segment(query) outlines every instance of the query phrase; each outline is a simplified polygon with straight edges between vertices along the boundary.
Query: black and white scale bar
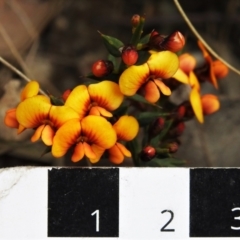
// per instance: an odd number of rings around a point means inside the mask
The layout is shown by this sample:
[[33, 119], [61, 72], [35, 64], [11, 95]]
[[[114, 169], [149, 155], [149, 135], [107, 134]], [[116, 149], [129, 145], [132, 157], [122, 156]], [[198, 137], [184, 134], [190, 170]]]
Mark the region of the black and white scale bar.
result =
[[18, 168], [1, 169], [0, 174], [0, 239], [70, 239], [75, 238], [84, 239], [88, 238], [95, 239], [198, 239], [212, 239], [213, 237], [239, 239], [240, 235], [240, 169], [229, 168], [225, 169], [151, 168], [40, 168], [22, 167]]

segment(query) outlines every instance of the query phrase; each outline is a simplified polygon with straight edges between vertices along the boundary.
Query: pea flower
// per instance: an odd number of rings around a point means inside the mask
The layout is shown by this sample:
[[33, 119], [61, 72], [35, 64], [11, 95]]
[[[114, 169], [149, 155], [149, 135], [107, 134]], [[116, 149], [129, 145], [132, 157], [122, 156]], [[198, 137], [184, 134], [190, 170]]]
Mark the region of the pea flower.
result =
[[[16, 108], [11, 108], [13, 109], [9, 109], [6, 113], [4, 120], [5, 125], [12, 128], [18, 128], [18, 133], [20, 133], [24, 131], [25, 129], [18, 121], [16, 117]], [[39, 91], [39, 83], [36, 81], [31, 81], [26, 85], [22, 91], [20, 96], [20, 100], [23, 101], [26, 99], [37, 95]]]
[[145, 99], [150, 102], [155, 103], [160, 97], [160, 91], [165, 95], [169, 96], [171, 94], [171, 90], [160, 80], [163, 79], [167, 79], [173, 76], [177, 70], [179, 64], [177, 55], [169, 51], [164, 51], [160, 52], [154, 52], [150, 57], [146, 63], [137, 66], [133, 65], [126, 69], [121, 75], [119, 81], [119, 86], [122, 93], [127, 96], [132, 96], [139, 91], [144, 95]]
[[36, 141], [41, 137], [42, 141], [47, 145], [51, 147], [53, 138], [56, 130], [67, 121], [73, 118], [77, 118], [79, 117], [78, 113], [71, 108], [66, 106], [56, 106], [52, 105], [50, 100], [48, 97], [41, 95], [37, 95], [26, 99], [17, 106], [16, 113], [16, 119], [24, 128], [37, 129], [31, 138], [32, 143]]
[[69, 106], [79, 113], [79, 117], [82, 118], [88, 114], [93, 115], [97, 115], [107, 117], [112, 117], [112, 113], [110, 112], [118, 108], [122, 102], [124, 97], [119, 88], [118, 84], [111, 81], [106, 80], [95, 84], [90, 84], [88, 87], [84, 85], [80, 85], [74, 88], [69, 95], [65, 103], [65, 106]]
[[55, 135], [53, 139], [52, 153], [54, 157], [63, 157], [72, 146], [74, 148], [71, 160], [74, 162], [78, 162], [85, 156], [89, 158], [92, 163], [98, 162], [100, 158], [97, 158], [98, 153], [98, 149], [108, 149], [112, 147], [115, 143], [117, 139], [116, 133], [111, 124], [104, 118], [100, 116], [89, 115], [81, 119], [72, 119], [68, 121], [59, 128]]

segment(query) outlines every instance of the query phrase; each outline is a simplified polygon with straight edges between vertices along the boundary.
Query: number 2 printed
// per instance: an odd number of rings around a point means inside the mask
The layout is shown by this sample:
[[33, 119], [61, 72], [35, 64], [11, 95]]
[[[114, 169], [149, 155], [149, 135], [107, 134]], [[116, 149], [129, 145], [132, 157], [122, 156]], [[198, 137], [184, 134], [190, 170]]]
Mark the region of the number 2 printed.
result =
[[171, 214], [170, 218], [166, 224], [162, 227], [160, 231], [163, 232], [173, 232], [176, 230], [174, 229], [166, 229], [166, 227], [170, 224], [174, 217], [174, 213], [170, 210], [164, 210], [160, 213], [164, 214], [162, 213], [169, 212]]

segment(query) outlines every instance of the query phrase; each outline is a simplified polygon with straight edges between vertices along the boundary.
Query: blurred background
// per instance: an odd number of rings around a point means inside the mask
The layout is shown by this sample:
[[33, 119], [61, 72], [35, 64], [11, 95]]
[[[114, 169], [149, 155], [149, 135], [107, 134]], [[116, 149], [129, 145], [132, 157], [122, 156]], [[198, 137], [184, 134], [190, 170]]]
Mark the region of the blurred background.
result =
[[[128, 43], [131, 33], [130, 20], [133, 14], [146, 14], [146, 21], [144, 33], [149, 33], [154, 29], [164, 35], [168, 35], [174, 31], [181, 31], [188, 41], [184, 49], [200, 59], [201, 55], [196, 43], [196, 39], [179, 13], [172, 0], [149, 0], [145, 1], [133, 0], [83, 0], [79, 1], [73, 0], [0, 0], [0, 55], [26, 74], [30, 78], [38, 80], [44, 90], [59, 97], [65, 89], [72, 88], [83, 81], [80, 76], [89, 73], [92, 63], [97, 60], [106, 58], [107, 53], [97, 31], [119, 38], [125, 43]], [[176, 156], [187, 161], [187, 166], [204, 167], [235, 167], [240, 165], [240, 76], [230, 71], [229, 75], [219, 82], [220, 87], [218, 92], [209, 84], [204, 84], [203, 92], [214, 93], [219, 96], [221, 103], [221, 109], [216, 113], [205, 118], [205, 123], [201, 126], [197, 121], [192, 120], [186, 123], [186, 129], [181, 138], [182, 144]], [[196, 28], [213, 49], [221, 56], [236, 68], [240, 69], [240, 0], [205, 0], [199, 1], [179, 0], [186, 13]], [[6, 110], [15, 107], [19, 101], [19, 94], [25, 82], [0, 63], [0, 167], [32, 165], [39, 166], [55, 166], [74, 165], [65, 158], [55, 160], [49, 153], [41, 157], [45, 149], [41, 142], [32, 144], [29, 139], [32, 132], [27, 131], [20, 135], [16, 136], [16, 130], [5, 127], [3, 121]], [[131, 161], [128, 161], [121, 166], [131, 166]], [[82, 161], [74, 166], [87, 164]], [[174, 98], [182, 98], [181, 93]]]

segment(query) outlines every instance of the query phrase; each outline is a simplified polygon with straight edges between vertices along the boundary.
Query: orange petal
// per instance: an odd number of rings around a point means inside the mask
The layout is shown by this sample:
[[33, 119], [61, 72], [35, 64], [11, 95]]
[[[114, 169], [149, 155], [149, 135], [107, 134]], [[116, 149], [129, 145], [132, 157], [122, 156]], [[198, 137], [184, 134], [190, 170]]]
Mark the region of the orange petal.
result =
[[155, 79], [154, 81], [157, 86], [158, 86], [160, 90], [164, 95], [169, 96], [171, 95], [171, 91], [169, 87], [167, 86], [160, 80]]
[[171, 77], [177, 80], [182, 83], [187, 84], [189, 83], [189, 79], [188, 77], [183, 70], [179, 68], [177, 71], [177, 72]]
[[201, 97], [201, 101], [203, 110], [203, 114], [207, 115], [210, 114], [211, 114], [217, 111], [220, 107], [220, 103], [217, 96], [210, 94], [206, 94]]
[[213, 70], [214, 74], [218, 79], [221, 78], [225, 77], [228, 73], [228, 67], [220, 61], [219, 60], [215, 60], [214, 62], [213, 60]]
[[119, 86], [122, 93], [127, 96], [131, 96], [135, 94], [139, 89], [142, 85], [148, 81], [149, 73], [149, 68], [146, 62], [145, 64], [137, 66], [133, 65], [126, 69], [121, 75], [119, 79]]
[[118, 142], [117, 141], [116, 145], [122, 153], [123, 155], [127, 157], [131, 157], [132, 155], [130, 151], [122, 144]]
[[81, 143], [78, 143], [74, 149], [73, 154], [71, 159], [73, 162], [77, 162], [83, 159], [84, 155], [84, 148], [83, 143], [79, 142]]
[[113, 147], [108, 150], [109, 155], [109, 159], [112, 163], [116, 164], [120, 164], [122, 163], [124, 159], [124, 155], [123, 154], [117, 146], [118, 145], [114, 145]]
[[57, 131], [53, 139], [52, 153], [54, 157], [61, 157], [67, 152], [70, 147], [75, 145], [76, 143], [77, 145], [77, 140], [79, 137], [81, 133], [81, 127], [79, 119], [72, 119], [63, 124]]
[[124, 97], [124, 96], [121, 92], [119, 87], [117, 83], [110, 81], [104, 81], [94, 84], [90, 84], [88, 87], [89, 94], [92, 102], [96, 102], [98, 106], [102, 107], [108, 110], [114, 110], [118, 108], [122, 102]]
[[85, 155], [90, 159], [95, 159], [97, 157], [89, 144], [85, 142], [83, 142], [84, 150]]
[[138, 122], [134, 117], [125, 115], [123, 116], [121, 116], [117, 122], [113, 125], [114, 130], [116, 131], [118, 140], [122, 140], [129, 141], [136, 137], [137, 134], [139, 130], [139, 126]]
[[194, 73], [194, 72], [191, 71], [189, 74], [189, 86], [190, 84], [191, 88], [194, 88], [198, 90], [199, 92], [200, 90], [200, 85], [196, 76]]
[[107, 117], [111, 117], [113, 116], [112, 113], [111, 113], [105, 109], [101, 107], [97, 106], [93, 106], [93, 108], [92, 106], [89, 112], [89, 115], [94, 115]]
[[162, 51], [151, 55], [148, 61], [147, 62], [148, 65], [150, 70], [150, 75], [154, 75], [156, 79], [157, 78], [161, 78], [166, 79], [172, 77], [176, 72], [179, 66], [179, 62], [178, 57], [175, 53], [168, 51]]
[[19, 126], [19, 124], [16, 118], [16, 108], [12, 109], [9, 109], [6, 113], [4, 120], [5, 125], [12, 128], [18, 128]]
[[26, 128], [20, 124], [19, 125], [17, 133], [19, 134], [23, 132]]
[[204, 122], [203, 116], [202, 105], [201, 101], [200, 94], [197, 88], [193, 88], [191, 91], [190, 96], [190, 102], [196, 117], [199, 122], [202, 123]]
[[30, 97], [36, 96], [38, 94], [39, 90], [39, 83], [36, 81], [32, 81], [28, 83], [25, 87], [21, 93], [20, 98], [21, 98], [21, 102], [22, 101]]
[[43, 130], [42, 133], [42, 141], [43, 141], [45, 145], [50, 146], [53, 144], [53, 140], [55, 133], [55, 132], [51, 126], [50, 125], [46, 125]]
[[199, 39], [198, 42], [197, 41], [199, 47], [201, 50], [205, 59], [207, 57], [210, 56], [208, 52], [203, 44]]
[[73, 119], [79, 118], [80, 119], [79, 115], [76, 111], [71, 108], [67, 106], [52, 106], [49, 113], [49, 118], [52, 123], [54, 126], [54, 127], [58, 128], [63, 125], [66, 121]]
[[179, 67], [184, 73], [188, 74], [192, 71], [193, 71], [196, 66], [196, 59], [191, 55], [187, 53], [185, 53], [179, 56]]
[[75, 146], [74, 151], [72, 155], [71, 159], [73, 162], [77, 162], [81, 160], [82, 160], [82, 159], [84, 156], [84, 148], [83, 143], [79, 143]]
[[83, 118], [87, 113], [89, 109], [90, 101], [91, 103], [90, 98], [87, 87], [84, 85], [79, 85], [72, 90], [67, 99], [64, 105], [70, 107], [76, 111], [79, 115], [80, 118]]
[[38, 95], [33, 97], [25, 99], [24, 101], [19, 104], [16, 110], [16, 116], [17, 120], [20, 124], [26, 128], [35, 128], [42, 124], [44, 120], [48, 119], [49, 112], [52, 105], [51, 106], [50, 101], [47, 97], [40, 95]]
[[97, 146], [99, 145], [93, 144], [91, 146], [92, 151], [94, 152], [95, 156], [94, 158], [90, 158], [88, 159], [92, 162], [90, 163], [94, 163], [98, 162], [105, 151], [105, 149], [101, 147]]
[[152, 103], [154, 103], [158, 101], [160, 97], [160, 93], [158, 88], [154, 82], [153, 81], [149, 81], [144, 85], [143, 89], [144, 87], [144, 98], [148, 101]]
[[32, 137], [31, 136], [31, 141], [34, 142], [35, 142], [40, 139], [40, 138], [42, 134], [42, 132], [45, 126], [45, 124], [43, 124], [39, 126], [35, 131]]
[[82, 134], [88, 138], [88, 142], [90, 142], [97, 145], [102, 148], [107, 149], [111, 147], [115, 144], [117, 138], [116, 133], [111, 124], [104, 118], [100, 116], [90, 115], [88, 115], [88, 116], [82, 119], [81, 122], [82, 130]]

